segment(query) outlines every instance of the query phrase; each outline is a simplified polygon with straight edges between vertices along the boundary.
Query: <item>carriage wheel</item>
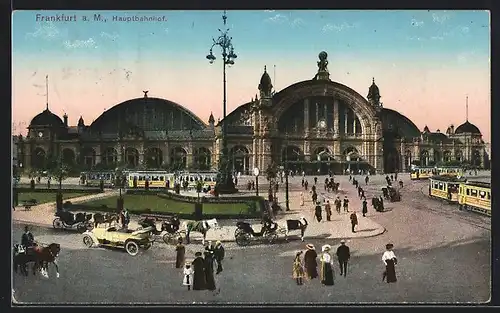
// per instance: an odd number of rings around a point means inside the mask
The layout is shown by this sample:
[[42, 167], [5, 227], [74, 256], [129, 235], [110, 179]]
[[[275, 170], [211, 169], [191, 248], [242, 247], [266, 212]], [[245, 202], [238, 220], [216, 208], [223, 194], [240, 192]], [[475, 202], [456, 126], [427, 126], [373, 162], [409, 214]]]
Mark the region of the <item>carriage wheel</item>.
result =
[[236, 239], [236, 243], [241, 246], [247, 246], [250, 242], [250, 235], [246, 233], [241, 233], [234, 239]]
[[236, 228], [235, 233], [235, 237], [239, 236], [241, 233], [245, 233], [244, 232], [242, 229], [238, 228]]
[[59, 219], [61, 218], [55, 218], [53, 221], [53, 227], [56, 229], [63, 229], [63, 224], [61, 220]]
[[78, 224], [77, 227], [77, 231], [81, 233], [83, 233], [87, 230], [86, 229], [85, 225], [81, 224]]
[[165, 233], [163, 237], [163, 241], [167, 244], [175, 244], [175, 239], [174, 234], [169, 233]]
[[139, 245], [134, 241], [130, 240], [125, 243], [125, 249], [129, 255], [134, 256], [136, 256], [139, 252]]
[[272, 244], [277, 241], [278, 237], [277, 233], [276, 232], [272, 232], [274, 233], [268, 234], [266, 235], [265, 239], [268, 243]]
[[93, 245], [93, 240], [89, 235], [85, 235], [83, 238], [83, 243], [84, 243], [86, 247], [91, 248]]

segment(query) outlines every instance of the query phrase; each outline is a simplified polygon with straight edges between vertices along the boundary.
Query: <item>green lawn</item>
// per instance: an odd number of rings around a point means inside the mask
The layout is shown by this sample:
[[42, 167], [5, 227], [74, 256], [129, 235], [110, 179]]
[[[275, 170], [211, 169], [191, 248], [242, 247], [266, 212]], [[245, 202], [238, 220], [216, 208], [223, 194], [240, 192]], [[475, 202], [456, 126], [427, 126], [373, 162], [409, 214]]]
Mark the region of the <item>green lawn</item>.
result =
[[[169, 213], [190, 214], [194, 213], [194, 203], [183, 202], [159, 197], [155, 195], [145, 195], [123, 194], [124, 206], [132, 212], [144, 211], [146, 209], [150, 209], [152, 213]], [[203, 213], [206, 214], [248, 214], [248, 203], [203, 203]], [[94, 201], [85, 202], [85, 205], [96, 207], [96, 208], [105, 205], [109, 208], [116, 208], [116, 205], [118, 196], [114, 196], [103, 199], [99, 199]]]
[[[36, 199], [38, 204], [47, 203], [56, 201], [56, 196], [57, 192], [28, 192], [26, 193], [19, 193], [18, 198], [18, 200], [20, 204], [25, 201], [32, 199]], [[64, 193], [63, 191], [63, 201], [66, 201], [72, 198], [74, 198], [88, 195], [93, 193], [79, 193], [75, 192], [69, 193]]]

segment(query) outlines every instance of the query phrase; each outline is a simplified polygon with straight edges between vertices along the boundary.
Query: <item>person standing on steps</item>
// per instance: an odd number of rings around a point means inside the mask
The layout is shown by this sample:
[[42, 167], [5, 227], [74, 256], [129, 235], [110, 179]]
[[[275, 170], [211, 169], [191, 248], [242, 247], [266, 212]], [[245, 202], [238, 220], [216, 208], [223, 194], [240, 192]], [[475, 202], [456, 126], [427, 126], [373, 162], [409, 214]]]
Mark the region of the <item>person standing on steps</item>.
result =
[[355, 228], [357, 224], [358, 226], [358, 221], [356, 213], [356, 211], [353, 211], [350, 216], [351, 225], [352, 227], [351, 226], [352, 233], [355, 233]]
[[338, 248], [336, 254], [339, 262], [340, 270], [340, 275], [346, 277], [347, 272], [348, 262], [350, 258], [350, 251], [349, 246], [345, 245], [345, 241], [343, 238], [340, 242], [341, 244]]

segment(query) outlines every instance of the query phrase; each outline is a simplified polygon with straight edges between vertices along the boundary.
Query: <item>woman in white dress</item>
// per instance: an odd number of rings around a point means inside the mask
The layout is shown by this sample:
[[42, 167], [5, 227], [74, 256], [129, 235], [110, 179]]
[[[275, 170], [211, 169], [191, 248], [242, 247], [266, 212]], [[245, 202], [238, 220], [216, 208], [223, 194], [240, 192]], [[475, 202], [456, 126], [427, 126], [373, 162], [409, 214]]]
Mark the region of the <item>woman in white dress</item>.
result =
[[321, 262], [321, 280], [322, 284], [329, 286], [334, 285], [334, 279], [333, 260], [332, 256], [330, 254], [331, 246], [329, 245], [324, 245], [322, 248], [322, 253], [320, 258]]
[[384, 272], [383, 273], [383, 282], [386, 278], [387, 279], [387, 283], [396, 282], [397, 280], [395, 270], [395, 265], [397, 264], [397, 260], [395, 255], [393, 251], [392, 252], [393, 244], [387, 244], [386, 246], [386, 250], [383, 255], [382, 257], [382, 261], [383, 261], [386, 268]]

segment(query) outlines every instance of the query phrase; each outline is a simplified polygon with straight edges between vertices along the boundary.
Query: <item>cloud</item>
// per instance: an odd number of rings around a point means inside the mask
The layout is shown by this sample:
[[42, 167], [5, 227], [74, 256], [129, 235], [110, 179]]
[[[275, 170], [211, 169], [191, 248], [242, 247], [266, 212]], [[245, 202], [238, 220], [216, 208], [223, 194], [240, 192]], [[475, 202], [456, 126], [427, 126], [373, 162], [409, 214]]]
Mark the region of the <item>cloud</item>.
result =
[[358, 25], [354, 24], [350, 24], [345, 22], [341, 24], [327, 24], [323, 26], [322, 31], [325, 32], [330, 32], [334, 31], [339, 32], [352, 28], [354, 28]]
[[66, 40], [64, 43], [65, 48], [69, 49], [88, 48], [97, 48], [96, 42], [95, 42], [93, 38], [90, 38], [86, 40], [72, 40], [74, 41]]
[[288, 21], [288, 17], [284, 15], [280, 14], [277, 14], [272, 17], [268, 18], [266, 21], [273, 23], [277, 23], [280, 24], [285, 22]]
[[48, 40], [54, 39], [61, 36], [61, 31], [57, 28], [53, 22], [44, 22], [42, 23], [38, 23], [37, 22], [35, 31], [25, 34], [29, 37], [38, 38], [40, 38]]
[[117, 33], [113, 32], [112, 34], [105, 32], [101, 32], [100, 36], [103, 38], [109, 39], [113, 41], [115, 41], [118, 37], [119, 39], [119, 35]]
[[442, 14], [434, 13], [432, 14], [433, 22], [437, 23], [442, 24], [444, 24], [450, 18], [448, 14]]
[[415, 27], [422, 27], [424, 25], [424, 21], [420, 21], [413, 18], [411, 21], [411, 25]]
[[304, 20], [300, 18], [295, 18], [291, 23], [292, 27], [296, 27], [301, 26], [305, 24]]

